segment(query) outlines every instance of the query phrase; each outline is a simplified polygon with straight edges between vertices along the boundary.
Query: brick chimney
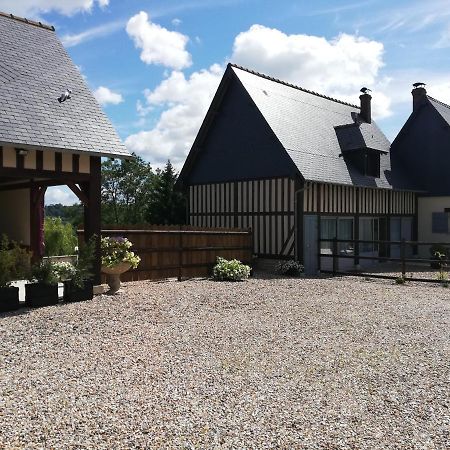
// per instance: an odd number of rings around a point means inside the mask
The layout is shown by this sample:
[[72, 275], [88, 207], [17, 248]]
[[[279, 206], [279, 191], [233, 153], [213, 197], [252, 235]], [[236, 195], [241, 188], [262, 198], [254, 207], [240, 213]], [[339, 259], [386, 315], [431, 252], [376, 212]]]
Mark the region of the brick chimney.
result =
[[425, 83], [418, 82], [413, 84], [412, 97], [413, 95], [413, 111], [417, 111], [420, 107], [428, 103], [427, 94], [427, 92], [425, 88]]
[[371, 123], [371, 101], [372, 97], [369, 93], [370, 89], [364, 87], [361, 89], [362, 95], [361, 94], [359, 98], [360, 98], [360, 115], [361, 119], [365, 121], [367, 123]]

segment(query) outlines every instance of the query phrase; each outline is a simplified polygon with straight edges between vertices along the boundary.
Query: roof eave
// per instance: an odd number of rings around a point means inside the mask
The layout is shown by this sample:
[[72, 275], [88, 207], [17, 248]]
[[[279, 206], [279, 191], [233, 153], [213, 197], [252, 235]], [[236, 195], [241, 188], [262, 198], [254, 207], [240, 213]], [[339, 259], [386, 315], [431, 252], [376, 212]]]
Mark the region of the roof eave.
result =
[[18, 142], [14, 142], [0, 141], [0, 146], [11, 146], [16, 148], [20, 148], [28, 150], [39, 150], [46, 151], [46, 150], [58, 152], [92, 156], [112, 158], [123, 159], [132, 159], [135, 157], [130, 153], [126, 154], [120, 153], [100, 152], [85, 150], [81, 150], [55, 147], [34, 145], [32, 144], [26, 144]]

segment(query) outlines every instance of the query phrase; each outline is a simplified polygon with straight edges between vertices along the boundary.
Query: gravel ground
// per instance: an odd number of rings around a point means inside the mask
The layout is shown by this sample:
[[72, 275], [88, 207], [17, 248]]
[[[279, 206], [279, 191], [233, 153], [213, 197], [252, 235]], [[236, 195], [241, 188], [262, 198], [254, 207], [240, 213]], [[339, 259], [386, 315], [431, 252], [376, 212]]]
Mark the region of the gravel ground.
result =
[[100, 296], [91, 301], [0, 315], [0, 448], [109, 449], [133, 448], [198, 449], [450, 449], [449, 352], [450, 289], [429, 285], [404, 285], [346, 277], [341, 279], [255, 279], [242, 283], [217, 283], [206, 280], [128, 283], [124, 293], [114, 298]]

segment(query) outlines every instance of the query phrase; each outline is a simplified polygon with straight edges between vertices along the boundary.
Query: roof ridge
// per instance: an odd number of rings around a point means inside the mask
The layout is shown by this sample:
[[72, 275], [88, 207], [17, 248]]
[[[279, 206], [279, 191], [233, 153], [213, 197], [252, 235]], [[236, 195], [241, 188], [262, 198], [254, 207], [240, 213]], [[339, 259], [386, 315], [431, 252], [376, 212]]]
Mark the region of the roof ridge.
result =
[[306, 89], [294, 84], [281, 80], [259, 72], [247, 68], [234, 63], [228, 63], [229, 66], [234, 67], [252, 74], [274, 82], [303, 91], [304, 92], [336, 102], [342, 104], [356, 108], [360, 110], [360, 107], [356, 105], [331, 97], [324, 95], [311, 90]]
[[41, 28], [47, 29], [53, 31], [55, 31], [55, 27], [51, 25], [44, 24], [40, 21], [36, 21], [11, 14], [10, 14], [0, 11], [0, 16], [3, 17], [12, 19], [23, 23]]
[[449, 109], [450, 109], [450, 105], [447, 104], [429, 95], [427, 95], [428, 98], [432, 100]]

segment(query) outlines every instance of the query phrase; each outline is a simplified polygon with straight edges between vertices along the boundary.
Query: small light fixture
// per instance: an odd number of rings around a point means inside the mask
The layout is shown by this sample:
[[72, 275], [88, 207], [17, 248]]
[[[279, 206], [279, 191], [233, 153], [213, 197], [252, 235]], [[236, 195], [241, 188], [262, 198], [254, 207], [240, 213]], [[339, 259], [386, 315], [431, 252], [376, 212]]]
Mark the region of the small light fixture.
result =
[[27, 156], [28, 154], [28, 150], [24, 149], [17, 149], [17, 154], [20, 156]]

